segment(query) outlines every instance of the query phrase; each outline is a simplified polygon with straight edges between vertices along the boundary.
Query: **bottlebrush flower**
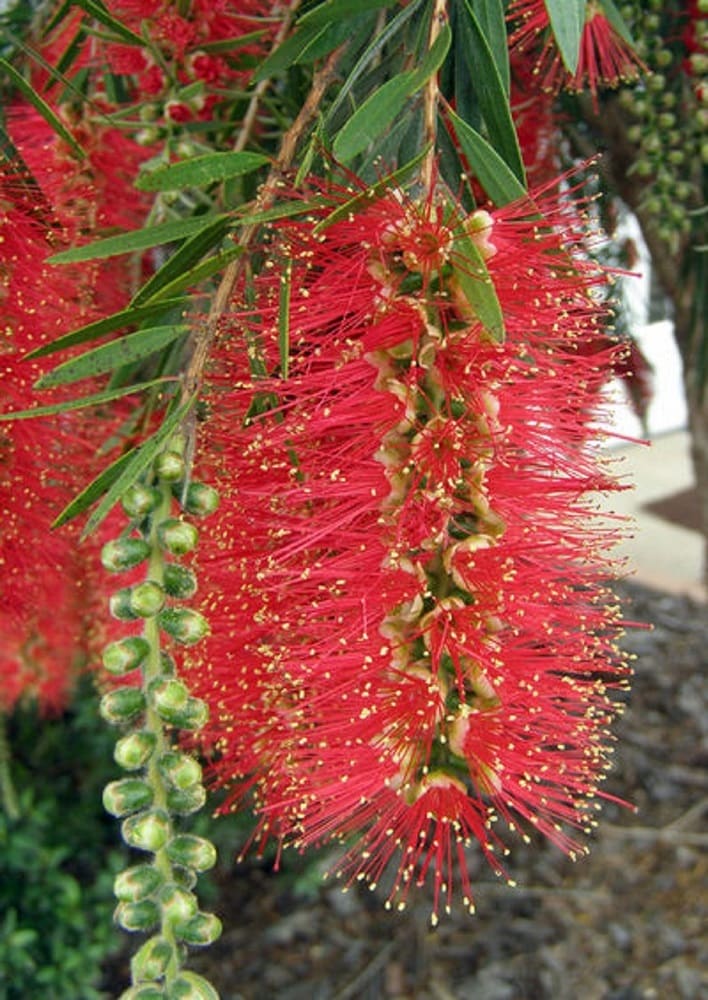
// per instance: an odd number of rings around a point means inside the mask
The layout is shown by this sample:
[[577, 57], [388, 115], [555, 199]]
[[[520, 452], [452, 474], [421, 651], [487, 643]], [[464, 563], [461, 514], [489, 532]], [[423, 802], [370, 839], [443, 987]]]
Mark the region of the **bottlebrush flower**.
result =
[[[580, 44], [578, 64], [574, 73], [570, 74], [564, 65], [552, 34], [549, 17], [544, 0], [513, 0], [507, 12], [507, 19], [513, 27], [509, 38], [510, 54], [515, 71], [528, 81], [528, 89], [533, 89], [534, 83], [549, 93], [556, 94], [562, 89], [577, 91], [589, 89], [597, 110], [597, 94], [604, 88], [615, 88], [621, 84], [637, 78], [642, 64], [632, 47], [613, 26], [603, 12], [600, 4], [593, 0], [588, 3]], [[531, 77], [529, 81], [528, 60], [532, 60]]]
[[[231, 786], [233, 804], [251, 789], [262, 818], [261, 830], [303, 846], [340, 838], [350, 844], [341, 872], [376, 883], [393, 864], [391, 901], [403, 905], [412, 883], [434, 880], [434, 912], [451, 904], [455, 879], [472, 908], [465, 851], [476, 840], [497, 872], [502, 870], [502, 827], [530, 823], [570, 854], [583, 850], [578, 832], [592, 827], [598, 786], [608, 765], [608, 725], [617, 710], [610, 693], [626, 673], [614, 644], [620, 615], [606, 584], [618, 528], [596, 517], [597, 492], [616, 489], [597, 450], [597, 403], [613, 352], [582, 353], [603, 318], [592, 291], [606, 276], [581, 256], [581, 223], [546, 190], [524, 204], [467, 219], [441, 199], [413, 200], [395, 191], [318, 231], [315, 221], [282, 223], [269, 250], [271, 264], [256, 281], [253, 307], [237, 302], [214, 359], [205, 446], [223, 498], [215, 529], [201, 548], [203, 578], [214, 585], [204, 604], [214, 629], [203, 658], [193, 663], [194, 691], [211, 702], [215, 780]], [[507, 339], [499, 344], [485, 330], [464, 291], [469, 264], [458, 247], [470, 236], [483, 252], [503, 310]]]

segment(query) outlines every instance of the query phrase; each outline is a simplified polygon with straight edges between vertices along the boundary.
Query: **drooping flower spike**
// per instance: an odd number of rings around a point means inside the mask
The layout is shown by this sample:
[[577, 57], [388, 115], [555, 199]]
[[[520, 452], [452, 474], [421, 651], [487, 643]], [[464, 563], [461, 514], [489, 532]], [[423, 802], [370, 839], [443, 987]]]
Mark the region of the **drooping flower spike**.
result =
[[[206, 576], [217, 584], [206, 603], [214, 631], [195, 679], [211, 704], [216, 779], [232, 786], [234, 802], [252, 788], [267, 832], [303, 845], [355, 838], [341, 867], [344, 874], [377, 882], [391, 861], [395, 873], [390, 900], [404, 903], [411, 884], [433, 878], [435, 910], [450, 907], [456, 878], [468, 907], [473, 905], [464, 852], [476, 840], [496, 870], [502, 872], [502, 826], [527, 821], [571, 854], [583, 849], [577, 832], [591, 828], [597, 790], [608, 763], [607, 725], [617, 710], [609, 693], [626, 672], [614, 645], [619, 613], [606, 587], [617, 528], [596, 518], [593, 495], [616, 488], [597, 452], [597, 402], [613, 351], [583, 355], [582, 346], [604, 320], [592, 289], [607, 278], [580, 255], [579, 231], [569, 209], [548, 192], [518, 206], [465, 218], [457, 208], [432, 196], [422, 202], [392, 191], [359, 213], [319, 228], [320, 218], [282, 224], [268, 252], [275, 265], [255, 280], [249, 309], [238, 300], [212, 366], [209, 432], [214, 470], [225, 469], [220, 523], [201, 556]], [[499, 344], [482, 325], [466, 293], [461, 238], [472, 238], [486, 262], [503, 311], [507, 340]], [[251, 372], [241, 363], [243, 339], [249, 345]]]

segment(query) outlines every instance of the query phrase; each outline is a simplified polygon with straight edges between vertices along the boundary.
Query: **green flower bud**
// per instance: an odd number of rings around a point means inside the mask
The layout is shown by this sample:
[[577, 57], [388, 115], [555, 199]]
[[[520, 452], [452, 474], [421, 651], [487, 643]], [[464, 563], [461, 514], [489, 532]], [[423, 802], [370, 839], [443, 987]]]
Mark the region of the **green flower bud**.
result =
[[180, 924], [189, 920], [198, 912], [198, 901], [194, 894], [171, 882], [161, 889], [158, 896], [164, 920], [173, 925]]
[[189, 815], [200, 810], [204, 805], [206, 801], [206, 792], [203, 785], [195, 785], [187, 789], [171, 788], [167, 794], [167, 806], [171, 812], [181, 815]]
[[185, 943], [195, 946], [208, 946], [218, 939], [222, 932], [222, 923], [216, 915], [209, 913], [199, 912], [185, 922], [178, 924], [175, 928], [175, 932]]
[[163, 705], [157, 708], [158, 713], [163, 720], [173, 727], [195, 731], [203, 728], [209, 717], [209, 710], [205, 702], [198, 698], [190, 697], [180, 708], [172, 708], [167, 705]]
[[183, 456], [178, 452], [169, 450], [163, 452], [157, 456], [154, 466], [157, 476], [162, 480], [166, 482], [176, 482], [182, 480], [185, 475], [186, 468]]
[[140, 688], [126, 687], [118, 688], [105, 694], [102, 698], [99, 707], [99, 711], [103, 719], [111, 724], [118, 725], [129, 722], [143, 712], [146, 706], [145, 698]]
[[173, 879], [176, 885], [187, 890], [192, 890], [196, 885], [198, 880], [197, 875], [193, 870], [177, 866], [173, 866], [172, 873]]
[[120, 902], [137, 902], [151, 895], [163, 881], [161, 874], [153, 865], [147, 864], [131, 867], [119, 873], [114, 880], [114, 893]]
[[197, 643], [209, 634], [209, 625], [205, 617], [198, 612], [188, 608], [165, 608], [159, 616], [159, 626], [179, 644], [190, 646]]
[[182, 790], [188, 789], [200, 783], [202, 779], [202, 768], [198, 761], [187, 754], [177, 751], [168, 751], [160, 756], [158, 763], [158, 768], [164, 780], [175, 787]]
[[101, 561], [105, 569], [111, 572], [119, 572], [134, 568], [150, 556], [150, 546], [144, 539], [131, 537], [123, 537], [108, 542], [103, 547], [101, 554]]
[[176, 678], [158, 678], [149, 685], [149, 696], [158, 713], [176, 711], [184, 707], [189, 697], [189, 691], [185, 684]]
[[171, 839], [166, 848], [167, 855], [174, 863], [198, 872], [204, 872], [216, 865], [217, 857], [216, 849], [210, 841], [204, 838], [189, 834], [181, 834]]
[[164, 589], [156, 582], [149, 579], [132, 588], [130, 600], [130, 606], [134, 613], [140, 617], [149, 618], [157, 614], [164, 607], [165, 597]]
[[163, 585], [166, 592], [172, 597], [179, 599], [188, 599], [194, 596], [197, 591], [197, 581], [196, 576], [192, 570], [186, 567], [176, 564], [169, 564], [165, 566]]
[[105, 788], [103, 794], [103, 804], [106, 811], [115, 816], [120, 817], [148, 807], [153, 803], [153, 789], [143, 780], [135, 778], [125, 778], [109, 783]]
[[168, 518], [160, 524], [157, 533], [159, 542], [162, 548], [174, 555], [181, 556], [186, 554], [194, 549], [198, 542], [198, 531], [191, 523], [175, 518]]
[[140, 850], [156, 852], [162, 848], [170, 838], [172, 832], [169, 817], [166, 813], [160, 810], [149, 810], [130, 817], [122, 822], [121, 829], [123, 838], [128, 845]]
[[120, 995], [119, 1000], [165, 1000], [166, 995], [162, 987], [154, 984], [148, 985], [140, 985], [131, 987]]
[[145, 765], [154, 751], [157, 742], [155, 734], [147, 731], [142, 731], [128, 734], [118, 740], [114, 749], [114, 760], [126, 770], [137, 770]]
[[183, 971], [167, 988], [167, 1000], [219, 1000], [219, 995], [210, 982], [203, 977], [193, 972]]
[[121, 902], [114, 911], [114, 921], [128, 931], [148, 931], [152, 929], [159, 923], [160, 913], [159, 908], [154, 901], [147, 899], [136, 902]]
[[134, 621], [139, 617], [132, 609], [131, 605], [132, 587], [125, 587], [112, 594], [109, 600], [109, 609], [112, 616], [117, 619], [123, 621]]
[[159, 505], [162, 499], [160, 491], [154, 487], [150, 487], [137, 483], [128, 488], [121, 501], [125, 513], [132, 518], [141, 518], [153, 512]]
[[162, 677], [173, 677], [176, 673], [176, 663], [174, 659], [170, 654], [163, 650], [160, 650], [160, 671]]
[[109, 673], [119, 676], [128, 673], [141, 665], [150, 651], [150, 646], [147, 640], [138, 636], [133, 636], [111, 643], [105, 647], [102, 658], [104, 667]]
[[160, 979], [164, 974], [174, 954], [174, 946], [163, 937], [156, 935], [145, 942], [131, 960], [131, 972], [133, 980], [138, 982], [145, 981], [151, 982]]
[[206, 484], [197, 482], [193, 482], [188, 486], [183, 506], [188, 513], [197, 516], [207, 516], [215, 512], [219, 504], [219, 495], [216, 489]]

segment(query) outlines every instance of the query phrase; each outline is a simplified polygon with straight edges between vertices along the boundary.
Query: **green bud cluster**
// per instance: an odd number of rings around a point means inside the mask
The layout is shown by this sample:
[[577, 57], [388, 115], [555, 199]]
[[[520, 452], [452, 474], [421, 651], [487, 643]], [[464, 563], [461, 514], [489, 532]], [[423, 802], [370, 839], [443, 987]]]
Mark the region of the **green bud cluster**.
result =
[[103, 651], [103, 665], [107, 673], [124, 681], [104, 693], [99, 710], [106, 721], [125, 730], [115, 745], [114, 759], [130, 775], [108, 783], [103, 796], [105, 810], [120, 819], [123, 841], [149, 858], [121, 872], [115, 879], [116, 921], [124, 930], [151, 933], [131, 962], [133, 986], [123, 994], [124, 1000], [151, 1000], [155, 997], [219, 999], [212, 986], [200, 976], [180, 969], [186, 946], [206, 946], [218, 938], [222, 926], [215, 915], [201, 911], [194, 891], [198, 875], [216, 864], [216, 850], [207, 839], [176, 830], [176, 817], [191, 815], [203, 806], [207, 797], [198, 760], [173, 745], [174, 730], [199, 731], [208, 719], [207, 703], [193, 696], [179, 674], [174, 658], [161, 646], [191, 647], [208, 635], [208, 623], [200, 613], [179, 603], [192, 599], [198, 589], [195, 572], [177, 560], [195, 549], [200, 533], [183, 515], [206, 516], [216, 510], [219, 494], [206, 484], [184, 482], [188, 471], [179, 440], [156, 458], [147, 480], [130, 486], [121, 502], [129, 523], [122, 535], [104, 545], [100, 559], [109, 573], [136, 572], [144, 564], [143, 579], [115, 590], [109, 601], [112, 617], [142, 627], [142, 632], [110, 642]]
[[708, 160], [708, 144], [705, 138], [708, 127], [707, 91], [703, 83], [708, 62], [708, 20], [699, 13], [694, 27], [697, 44], [704, 47], [690, 56], [690, 73], [681, 72], [686, 52], [676, 41], [676, 13], [659, 2], [639, 2], [635, 0], [622, 8], [623, 16], [637, 42], [637, 49], [648, 70], [636, 86], [624, 88], [619, 97], [622, 106], [634, 120], [627, 130], [627, 137], [636, 147], [636, 156], [630, 171], [644, 181], [644, 194], [640, 207], [651, 219], [653, 228], [670, 251], [675, 252], [690, 232], [695, 213], [702, 203], [702, 175]]

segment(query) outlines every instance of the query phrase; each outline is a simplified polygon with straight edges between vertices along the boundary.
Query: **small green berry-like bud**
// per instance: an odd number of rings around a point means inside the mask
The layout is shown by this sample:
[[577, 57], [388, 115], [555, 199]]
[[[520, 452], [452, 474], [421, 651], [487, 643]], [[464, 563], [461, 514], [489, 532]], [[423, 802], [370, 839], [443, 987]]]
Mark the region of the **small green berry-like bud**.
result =
[[165, 1000], [166, 994], [161, 986], [153, 984], [146, 984], [131, 987], [120, 995], [119, 1000]]
[[114, 749], [114, 760], [126, 770], [136, 770], [144, 766], [154, 751], [157, 742], [155, 734], [147, 731], [128, 733], [118, 741]]
[[112, 594], [109, 600], [109, 609], [112, 616], [117, 619], [123, 621], [134, 621], [139, 617], [132, 609], [131, 605], [132, 587], [125, 587]]
[[164, 589], [156, 582], [149, 579], [132, 588], [130, 600], [130, 606], [134, 613], [140, 617], [149, 618], [157, 614], [164, 607], [165, 597]]
[[145, 981], [151, 982], [160, 979], [164, 974], [174, 954], [174, 947], [164, 938], [157, 935], [145, 942], [131, 960], [131, 972], [133, 980], [138, 982]]
[[120, 902], [136, 902], [145, 898], [153, 893], [162, 882], [162, 877], [157, 868], [149, 864], [133, 866], [121, 872], [114, 879], [114, 893]]
[[170, 882], [159, 893], [159, 899], [164, 919], [173, 925], [186, 922], [198, 912], [198, 901], [194, 894]]
[[197, 760], [184, 753], [177, 751], [169, 751], [160, 756], [158, 763], [158, 768], [163, 778], [169, 783], [175, 787], [182, 790], [188, 789], [200, 783], [202, 778], [202, 768]]
[[194, 525], [177, 518], [168, 518], [159, 526], [157, 534], [160, 545], [165, 550], [176, 556], [184, 555], [193, 550], [198, 542], [198, 532]]
[[144, 711], [146, 704], [144, 695], [140, 689], [126, 686], [118, 688], [105, 694], [102, 698], [99, 707], [99, 711], [103, 719], [111, 724], [118, 725], [129, 722]]
[[171, 832], [171, 825], [167, 814], [159, 810], [150, 810], [138, 814], [123, 821], [121, 828], [123, 838], [128, 845], [137, 849], [154, 852], [160, 850], [170, 838]]
[[153, 791], [147, 783], [138, 778], [125, 778], [109, 783], [105, 788], [103, 794], [103, 803], [105, 810], [115, 816], [123, 816], [148, 807], [153, 803]]
[[186, 469], [184, 460], [181, 454], [175, 451], [166, 451], [157, 456], [154, 466], [157, 476], [165, 482], [176, 482], [184, 478]]
[[217, 510], [219, 503], [219, 494], [214, 488], [206, 484], [195, 482], [191, 482], [187, 489], [186, 497], [184, 499], [184, 509], [190, 514], [197, 516], [208, 516]]
[[222, 932], [222, 923], [216, 915], [209, 913], [199, 912], [187, 921], [176, 926], [175, 931], [178, 936], [189, 945], [198, 946], [206, 946], [211, 944], [219, 938]]
[[184, 970], [170, 985], [167, 989], [167, 1000], [219, 1000], [219, 995], [209, 981], [195, 973]]
[[216, 865], [217, 857], [216, 849], [210, 840], [190, 834], [180, 834], [172, 839], [166, 847], [166, 852], [168, 856], [174, 863], [198, 872], [204, 872]]
[[123, 537], [108, 542], [103, 547], [101, 554], [101, 561], [105, 569], [111, 572], [119, 572], [134, 568], [150, 556], [150, 546], [144, 539], [129, 537]]
[[105, 669], [110, 673], [118, 676], [128, 673], [141, 665], [150, 651], [150, 646], [147, 640], [138, 636], [133, 636], [111, 643], [105, 647], [102, 658]]
[[150, 487], [137, 483], [128, 488], [121, 501], [125, 513], [132, 518], [141, 518], [154, 511], [159, 505], [161, 501], [161, 492], [154, 487]]
[[114, 920], [127, 931], [148, 931], [155, 927], [159, 921], [159, 909], [156, 903], [148, 899], [137, 902], [121, 902], [114, 911]]
[[169, 723], [184, 707], [189, 697], [188, 689], [182, 682], [175, 678], [159, 679], [150, 685], [149, 694], [151, 701], [159, 715]]
[[206, 801], [206, 792], [203, 785], [196, 785], [186, 789], [171, 788], [167, 794], [167, 805], [170, 811], [182, 815], [189, 815], [200, 810], [204, 805]]
[[196, 576], [192, 570], [187, 567], [172, 563], [165, 566], [163, 585], [166, 592], [172, 597], [179, 599], [188, 599], [194, 596], [197, 591], [197, 581]]
[[188, 608], [165, 608], [159, 616], [159, 626], [179, 644], [189, 646], [194, 645], [209, 634], [209, 625], [205, 617], [198, 612]]
[[208, 706], [199, 698], [189, 697], [182, 706], [173, 708], [166, 704], [156, 706], [159, 716], [167, 723], [178, 728], [196, 731], [202, 728], [208, 720], [209, 714]]

